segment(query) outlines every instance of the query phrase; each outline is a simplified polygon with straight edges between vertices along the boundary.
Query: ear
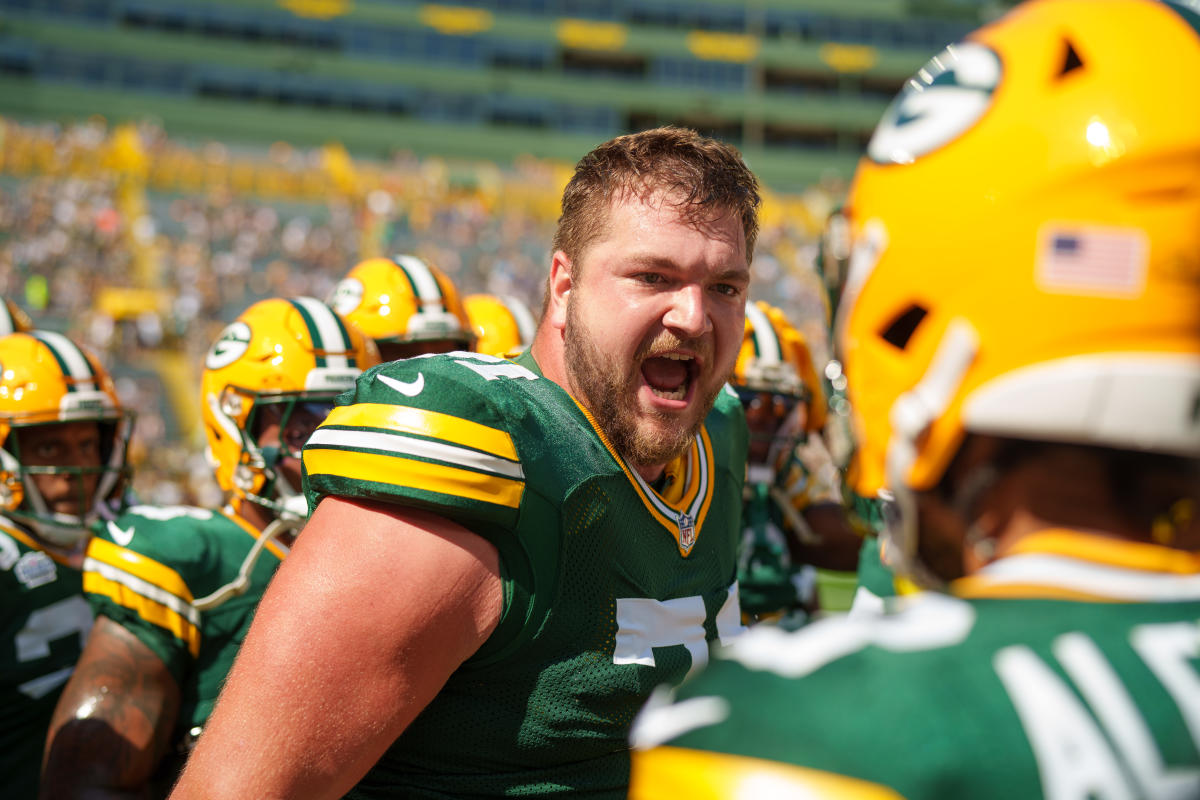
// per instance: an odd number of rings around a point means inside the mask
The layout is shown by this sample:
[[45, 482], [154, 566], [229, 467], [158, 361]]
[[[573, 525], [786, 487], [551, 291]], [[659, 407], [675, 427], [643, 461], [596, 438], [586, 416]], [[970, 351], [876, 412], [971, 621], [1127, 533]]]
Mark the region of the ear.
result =
[[560, 330], [565, 329], [566, 321], [566, 307], [573, 284], [573, 264], [563, 251], [559, 250], [553, 254], [548, 284], [548, 301], [545, 318], [550, 325]]

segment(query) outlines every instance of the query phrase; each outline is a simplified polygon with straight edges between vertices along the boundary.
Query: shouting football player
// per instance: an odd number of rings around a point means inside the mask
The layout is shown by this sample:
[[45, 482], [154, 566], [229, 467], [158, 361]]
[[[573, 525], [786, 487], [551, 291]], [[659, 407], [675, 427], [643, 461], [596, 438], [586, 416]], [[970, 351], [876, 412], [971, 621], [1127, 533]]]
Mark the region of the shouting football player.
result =
[[757, 231], [758, 184], [735, 150], [686, 129], [664, 128], [613, 139], [583, 157], [565, 191], [550, 267], [547, 309], [531, 348], [512, 362], [481, 354], [440, 355], [393, 362], [363, 375], [350, 402], [335, 409], [305, 447], [304, 465], [314, 516], [267, 594], [209, 727], [174, 797], [443, 797], [548, 796], [575, 791], [602, 798], [624, 798], [628, 783], [627, 727], [655, 684], [679, 682], [706, 662], [709, 644], [741, 632], [736, 590], [736, 549], [747, 443], [741, 404], [724, 388], [742, 341], [750, 259]]
[[177, 777], [183, 760], [201, 733], [260, 598], [308, 512], [300, 487], [300, 449], [328, 412], [337, 394], [351, 386], [363, 367], [378, 363], [373, 344], [324, 304], [312, 298], [268, 299], [252, 306], [226, 328], [207, 353], [201, 388], [202, 416], [216, 479], [229, 498], [225, 509], [135, 506], [96, 533], [88, 549], [83, 588], [97, 618], [87, 645], [56, 710], [47, 741], [42, 797], [61, 798], [140, 795], [163, 796]]
[[859, 436], [857, 489], [868, 497], [885, 485], [894, 492], [899, 516], [886, 533], [898, 571], [937, 590], [900, 599], [884, 615], [819, 623], [797, 634], [753, 630], [669, 705], [651, 703], [635, 728], [634, 743], [659, 746], [635, 757], [633, 798], [836, 797], [891, 798], [1200, 798], [1200, 565], [1191, 518], [1200, 494], [1200, 36], [1196, 5], [1143, 0], [1028, 2], [933, 59], [907, 86], [884, 117], [861, 164], [847, 206], [855, 246], [838, 329]]

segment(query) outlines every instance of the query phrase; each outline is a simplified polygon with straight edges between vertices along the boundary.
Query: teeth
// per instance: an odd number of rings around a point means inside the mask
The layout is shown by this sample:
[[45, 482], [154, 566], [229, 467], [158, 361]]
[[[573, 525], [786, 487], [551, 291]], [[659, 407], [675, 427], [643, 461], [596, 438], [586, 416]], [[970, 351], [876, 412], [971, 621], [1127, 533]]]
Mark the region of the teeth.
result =
[[652, 392], [657, 396], [661, 398], [675, 400], [683, 400], [686, 395], [687, 384], [686, 383], [677, 390], [670, 392], [650, 387]]
[[693, 356], [676, 353], [668, 353], [658, 357], [666, 358], [670, 360], [685, 361], [693, 360]]

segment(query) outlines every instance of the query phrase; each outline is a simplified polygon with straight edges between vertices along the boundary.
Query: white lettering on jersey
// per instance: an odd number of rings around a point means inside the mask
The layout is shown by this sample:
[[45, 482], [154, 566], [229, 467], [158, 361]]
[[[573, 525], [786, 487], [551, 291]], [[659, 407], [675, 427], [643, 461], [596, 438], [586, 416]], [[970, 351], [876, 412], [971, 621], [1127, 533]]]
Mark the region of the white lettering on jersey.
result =
[[470, 369], [489, 381], [500, 378], [537, 380], [538, 376], [528, 369], [518, 364], [508, 362], [481, 364], [460, 360], [455, 363]]
[[161, 506], [135, 505], [130, 507], [129, 512], [148, 519], [158, 521], [167, 521], [183, 517], [204, 521], [212, 519], [214, 513], [210, 510], [189, 506]]
[[[999, 651], [993, 663], [1019, 715], [1037, 759], [1045, 797], [1055, 800], [1134, 797], [1134, 789], [1125, 776], [1132, 777], [1137, 796], [1165, 800], [1200, 797], [1200, 768], [1167, 768], [1148, 724], [1134, 700], [1096, 644], [1083, 633], [1071, 632], [1057, 637], [1051, 646], [1055, 657], [1087, 705], [1082, 704], [1066, 683], [1025, 646], [1015, 646]], [[1200, 655], [1200, 630], [1190, 622], [1138, 626], [1130, 633], [1133, 646], [1176, 702], [1196, 745], [1200, 730], [1200, 678], [1190, 660]]]
[[[22, 629], [15, 637], [17, 660], [23, 662], [50, 657], [50, 642], [72, 635], [78, 635], [82, 649], [91, 630], [93, 618], [90, 608], [82, 596], [76, 595], [58, 601], [31, 613]], [[73, 669], [68, 667], [23, 683], [19, 688], [26, 695], [35, 699], [40, 698], [67, 681]]]
[[1092, 718], [1069, 688], [1027, 646], [1015, 645], [1001, 649], [994, 657], [993, 664], [1019, 716], [1038, 764], [1043, 796], [1048, 800], [1133, 800], [1134, 794], [1121, 770], [1116, 757]]
[[[708, 663], [708, 653], [704, 625], [706, 614], [703, 598], [699, 595], [662, 601], [644, 598], [618, 598], [616, 613], [618, 626], [613, 656], [613, 664], [638, 664], [652, 667], [656, 665], [653, 648], [683, 645], [691, 656], [691, 666], [686, 677], [690, 677]], [[723, 642], [742, 632], [735, 582], [729, 589], [725, 600], [716, 618], [718, 640]]]

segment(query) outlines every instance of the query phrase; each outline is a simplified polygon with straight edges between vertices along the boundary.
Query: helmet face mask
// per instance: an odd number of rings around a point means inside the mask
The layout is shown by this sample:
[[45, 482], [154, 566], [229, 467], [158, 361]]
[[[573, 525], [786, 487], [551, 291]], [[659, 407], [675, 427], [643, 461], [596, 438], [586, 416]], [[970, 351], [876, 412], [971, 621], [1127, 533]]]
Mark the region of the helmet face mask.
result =
[[374, 346], [358, 331], [335, 314], [328, 306], [312, 298], [272, 299], [253, 305], [223, 332], [209, 351], [202, 381], [202, 411], [215, 475], [221, 488], [230, 494], [235, 510], [246, 500], [268, 509], [275, 517], [298, 520], [308, 515], [300, 490], [298, 452], [342, 392], [350, 388], [361, 371], [379, 361]]
[[900, 571], [920, 579], [916, 494], [938, 487], [969, 434], [1193, 456], [1200, 454], [1200, 431], [1191, 412], [1200, 375], [1200, 103], [1200, 36], [1191, 20], [1167, 3], [1127, 0], [1098, 4], [1071, 0], [1025, 3], [954, 49], [958, 55], [919, 72], [925, 115], [905, 111], [916, 95], [907, 91], [893, 104], [856, 176], [847, 207], [853, 242], [837, 334], [847, 373], [857, 444], [854, 489], [868, 497], [885, 488], [895, 493], [900, 515], [890, 551]]
[[67, 548], [85, 540], [90, 526], [99, 519], [112, 518], [122, 509], [131, 473], [127, 458], [134, 417], [133, 411], [121, 409], [109, 376], [96, 361], [61, 334], [39, 331], [0, 336], [0, 365], [4, 365], [0, 383], [0, 513], [28, 526], [43, 540]]

